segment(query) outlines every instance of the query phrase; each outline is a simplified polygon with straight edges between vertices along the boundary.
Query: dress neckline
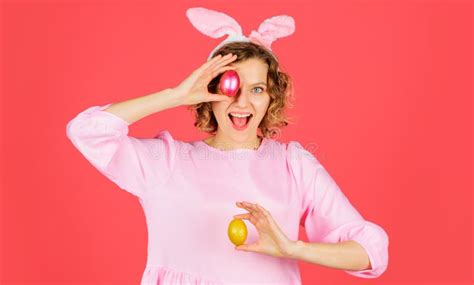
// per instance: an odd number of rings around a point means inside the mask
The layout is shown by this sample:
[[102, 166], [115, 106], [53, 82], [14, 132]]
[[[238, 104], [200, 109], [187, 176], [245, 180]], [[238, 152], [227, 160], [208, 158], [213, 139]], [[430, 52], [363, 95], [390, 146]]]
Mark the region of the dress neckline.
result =
[[197, 143], [204, 146], [207, 149], [211, 150], [211, 151], [223, 154], [240, 152], [253, 153], [259, 153], [264, 149], [268, 142], [268, 138], [262, 137], [260, 144], [257, 149], [243, 148], [239, 148], [228, 150], [222, 150], [215, 147], [211, 146], [204, 141], [205, 140], [198, 140]]

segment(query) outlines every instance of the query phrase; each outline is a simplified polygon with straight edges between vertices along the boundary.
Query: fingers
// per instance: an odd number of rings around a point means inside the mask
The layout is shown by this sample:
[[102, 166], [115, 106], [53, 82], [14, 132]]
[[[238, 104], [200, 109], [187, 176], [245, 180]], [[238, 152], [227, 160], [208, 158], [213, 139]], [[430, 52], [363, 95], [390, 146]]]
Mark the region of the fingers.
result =
[[205, 70], [212, 72], [213, 72], [221, 67], [226, 65], [231, 62], [238, 58], [237, 57], [237, 56], [229, 53], [215, 61]]
[[260, 209], [255, 205], [257, 204], [254, 204], [243, 201], [244, 202], [238, 202], [236, 203], [238, 207], [244, 208], [250, 211], [258, 211], [259, 213]]
[[247, 220], [251, 218], [252, 214], [250, 213], [247, 213], [243, 214], [238, 214], [233, 216], [234, 218], [239, 219], [247, 219]]
[[259, 219], [265, 219], [270, 216], [269, 212], [259, 205], [246, 202], [236, 202], [237, 206], [245, 209], [249, 211], [249, 213], [235, 215], [234, 218], [241, 218], [249, 220], [254, 224], [256, 224]]
[[244, 219], [248, 220], [253, 224], [256, 226], [259, 220], [261, 220], [261, 217], [256, 216], [256, 214], [250, 213], [246, 213], [244, 214], [240, 214], [232, 216], [236, 219]]
[[[223, 56], [220, 54], [215, 57], [210, 61], [212, 63], [208, 66], [210, 67], [213, 67], [223, 62], [229, 61], [229, 59], [234, 57], [235, 56], [230, 53]], [[213, 60], [216, 59], [217, 57], [217, 60]]]
[[225, 66], [231, 62], [236, 60], [237, 59], [237, 55], [227, 54], [220, 60], [214, 63], [211, 68], [213, 69], [217, 69], [223, 66]]
[[218, 55], [214, 57], [213, 58], [202, 65], [201, 64], [201, 69], [205, 70], [206, 69], [214, 64], [214, 63], [222, 58], [222, 55], [218, 54], [220, 55]]
[[235, 68], [230, 66], [223, 66], [225, 67], [221, 67], [221, 68], [216, 70], [211, 73], [211, 78], [214, 78], [221, 73], [227, 70], [235, 70]]
[[264, 208], [261, 206], [257, 204], [256, 205], [257, 207], [265, 217], [269, 217], [271, 216], [270, 212], [269, 212]]
[[[224, 56], [223, 56], [219, 54], [199, 67], [199, 68], [194, 71], [196, 73], [201, 74], [203, 73], [212, 74], [212, 78], [213, 78], [223, 71], [219, 71], [219, 69], [237, 58], [237, 55], [228, 54]], [[216, 72], [217, 69], [217, 74]]]
[[260, 252], [258, 243], [253, 243], [255, 244], [243, 244], [235, 247], [236, 250], [250, 251], [255, 252]]
[[207, 102], [222, 101], [230, 101], [231, 99], [230, 97], [226, 95], [214, 94], [211, 93], [211, 94], [207, 96]]

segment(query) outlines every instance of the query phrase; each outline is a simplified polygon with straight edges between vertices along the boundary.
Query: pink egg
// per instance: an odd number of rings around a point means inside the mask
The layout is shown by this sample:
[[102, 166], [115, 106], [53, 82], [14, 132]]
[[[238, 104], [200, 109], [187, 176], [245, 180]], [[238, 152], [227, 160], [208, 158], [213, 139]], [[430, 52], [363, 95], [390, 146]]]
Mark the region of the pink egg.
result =
[[232, 70], [228, 70], [221, 76], [219, 84], [220, 91], [224, 94], [228, 96], [234, 96], [237, 94], [238, 90], [240, 87], [240, 80], [238, 75], [236, 71]]

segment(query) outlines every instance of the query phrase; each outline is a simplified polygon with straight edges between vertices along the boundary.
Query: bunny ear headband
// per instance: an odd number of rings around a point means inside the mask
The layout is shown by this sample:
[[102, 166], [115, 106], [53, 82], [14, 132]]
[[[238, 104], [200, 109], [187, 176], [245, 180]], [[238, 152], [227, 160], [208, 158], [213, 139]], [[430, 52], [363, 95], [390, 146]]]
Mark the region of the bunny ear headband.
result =
[[214, 52], [226, 43], [239, 41], [252, 42], [263, 46], [271, 51], [271, 45], [276, 39], [292, 35], [295, 29], [295, 23], [293, 17], [286, 15], [280, 15], [269, 18], [263, 21], [259, 26], [258, 31], [252, 30], [248, 37], [243, 35], [241, 27], [236, 20], [226, 14], [201, 7], [196, 7], [187, 9], [186, 15], [194, 27], [202, 33], [213, 38], [219, 38], [227, 34], [229, 36], [217, 46], [213, 49], [208, 58], [208, 62], [212, 57]]

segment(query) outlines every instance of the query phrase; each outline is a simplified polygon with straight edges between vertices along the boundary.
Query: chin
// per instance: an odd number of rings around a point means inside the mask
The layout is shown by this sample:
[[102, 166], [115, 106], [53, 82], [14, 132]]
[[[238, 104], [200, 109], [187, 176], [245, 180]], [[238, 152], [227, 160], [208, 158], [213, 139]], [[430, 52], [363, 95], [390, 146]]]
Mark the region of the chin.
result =
[[244, 142], [251, 138], [258, 133], [255, 131], [250, 130], [240, 131], [238, 132], [234, 130], [230, 130], [230, 136], [236, 141], [240, 142]]

